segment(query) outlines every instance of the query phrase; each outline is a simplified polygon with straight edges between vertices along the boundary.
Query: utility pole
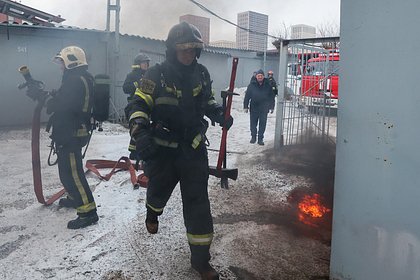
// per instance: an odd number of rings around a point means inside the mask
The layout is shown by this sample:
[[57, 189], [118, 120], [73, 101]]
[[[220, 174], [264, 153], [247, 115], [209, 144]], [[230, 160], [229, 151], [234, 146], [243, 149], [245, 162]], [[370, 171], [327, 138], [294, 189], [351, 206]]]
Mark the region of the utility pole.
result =
[[107, 0], [107, 16], [106, 27], [106, 31], [110, 32], [110, 31], [111, 11], [115, 11], [115, 27], [114, 25], [115, 31], [115, 52], [119, 52], [119, 38], [120, 12], [120, 0], [115, 0], [115, 4], [111, 4], [112, 0]]
[[110, 75], [112, 82], [111, 93], [113, 97], [109, 100], [113, 108], [115, 116], [115, 120], [119, 121], [121, 118], [118, 110], [115, 105], [115, 97], [118, 90], [117, 75], [118, 67], [116, 67], [118, 63], [120, 51], [120, 42], [119, 38], [120, 32], [119, 33], [120, 17], [120, 0], [107, 0], [107, 13], [106, 30], [109, 37], [111, 30], [111, 12], [114, 11], [115, 13], [114, 39], [115, 46], [114, 44], [113, 52], [110, 51], [110, 44], [108, 44], [107, 51], [107, 56], [109, 63], [107, 61], [107, 70]]
[[264, 40], [264, 45], [265, 43], [264, 48], [263, 63], [263, 70], [265, 74], [266, 71], [266, 63], [267, 47], [267, 41], [268, 37], [269, 36], [265, 35]]

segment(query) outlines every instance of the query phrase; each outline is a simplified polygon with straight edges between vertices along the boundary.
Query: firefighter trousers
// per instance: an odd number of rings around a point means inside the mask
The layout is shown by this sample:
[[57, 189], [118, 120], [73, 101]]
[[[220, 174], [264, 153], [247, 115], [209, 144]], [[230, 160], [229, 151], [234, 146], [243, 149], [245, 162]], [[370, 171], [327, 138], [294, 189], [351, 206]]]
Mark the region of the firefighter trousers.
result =
[[207, 188], [209, 175], [208, 166], [208, 161], [206, 148], [200, 146], [200, 151], [195, 151], [192, 157], [183, 152], [179, 148], [175, 155], [171, 155], [165, 152], [160, 152], [158, 156], [146, 162], [144, 168], [145, 174], [149, 179], [147, 191], [147, 196], [146, 207], [148, 211], [152, 211], [159, 215], [161, 215], [165, 206], [178, 182], [180, 183], [180, 187], [183, 206], [183, 212], [184, 222], [191, 251], [191, 262], [197, 266], [207, 263], [210, 259], [209, 249], [213, 236], [213, 223], [211, 214]]
[[83, 215], [96, 210], [96, 205], [84, 173], [82, 159], [81, 146], [76, 144], [69, 144], [67, 145], [57, 146], [57, 159], [60, 179], [62, 183], [69, 195], [75, 202], [77, 206], [77, 215]]

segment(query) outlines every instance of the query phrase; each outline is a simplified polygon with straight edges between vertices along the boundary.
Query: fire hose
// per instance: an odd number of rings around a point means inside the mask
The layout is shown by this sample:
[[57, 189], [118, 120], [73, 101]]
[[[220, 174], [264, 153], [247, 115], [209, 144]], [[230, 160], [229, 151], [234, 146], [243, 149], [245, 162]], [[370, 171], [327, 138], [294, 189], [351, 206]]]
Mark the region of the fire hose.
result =
[[40, 117], [42, 109], [48, 96], [48, 92], [44, 91], [44, 83], [33, 79], [27, 66], [21, 66], [18, 70], [23, 76], [26, 82], [18, 86], [19, 89], [27, 88], [27, 95], [32, 99], [37, 102], [36, 106], [34, 110], [32, 121], [31, 141], [32, 159], [32, 168], [34, 188], [35, 194], [39, 203], [46, 205], [51, 205], [55, 201], [61, 197], [65, 192], [64, 188], [59, 191], [46, 200], [43, 194], [42, 179], [41, 174], [40, 151], [40, 145], [39, 141], [40, 133]]
[[[107, 181], [112, 177], [112, 175], [122, 170], [128, 170], [130, 174], [130, 178], [133, 185], [134, 189], [138, 189], [140, 187], [146, 188], [148, 183], [148, 178], [142, 173], [137, 176], [136, 174], [136, 170], [131, 161], [128, 157], [123, 156], [117, 161], [95, 159], [97, 160], [87, 160], [85, 165], [88, 170], [95, 174], [100, 178]], [[106, 175], [101, 175], [98, 170], [103, 168], [109, 168], [113, 169]], [[142, 165], [137, 169], [142, 169]]]

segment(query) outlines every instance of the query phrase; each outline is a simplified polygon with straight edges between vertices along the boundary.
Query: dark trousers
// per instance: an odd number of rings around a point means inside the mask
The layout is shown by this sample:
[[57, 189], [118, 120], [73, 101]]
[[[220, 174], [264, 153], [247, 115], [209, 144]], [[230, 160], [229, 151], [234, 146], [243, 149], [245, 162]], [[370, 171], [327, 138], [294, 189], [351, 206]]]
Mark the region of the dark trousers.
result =
[[[267, 119], [268, 112], [260, 110], [252, 110], [251, 108], [250, 115], [250, 124], [251, 136], [256, 138], [257, 134], [258, 136], [258, 140], [261, 141], [264, 139], [264, 135], [266, 127]], [[257, 124], [258, 126], [258, 133], [257, 130]]]
[[96, 210], [96, 205], [91, 191], [87, 182], [83, 168], [81, 149], [80, 145], [74, 144], [68, 144], [70, 145], [57, 146], [58, 166], [60, 179], [71, 199], [72, 199], [76, 202], [78, 215], [82, 215]]
[[146, 162], [144, 168], [145, 174], [149, 179], [147, 191], [147, 197], [146, 206], [149, 211], [153, 211], [158, 215], [162, 214], [164, 208], [178, 182], [180, 182], [180, 188], [182, 197], [184, 222], [191, 251], [191, 262], [198, 266], [209, 261], [210, 257], [209, 250], [213, 235], [213, 224], [207, 190], [209, 177], [207, 153], [204, 147], [199, 147], [200, 151], [195, 151], [193, 156], [185, 154], [179, 147], [176, 153], [170, 154], [163, 152], [152, 160]]

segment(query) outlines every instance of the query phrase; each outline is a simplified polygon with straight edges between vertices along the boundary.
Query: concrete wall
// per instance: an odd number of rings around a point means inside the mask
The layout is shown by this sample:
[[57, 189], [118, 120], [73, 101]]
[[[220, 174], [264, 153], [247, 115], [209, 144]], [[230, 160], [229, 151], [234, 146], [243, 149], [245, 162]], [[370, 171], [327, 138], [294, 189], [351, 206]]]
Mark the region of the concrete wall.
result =
[[420, 44], [420, 36], [418, 36], [420, 2], [416, 0], [409, 0], [401, 2], [386, 0], [355, 0], [341, 2], [341, 46], [340, 107], [338, 122], [336, 173], [334, 200], [333, 234], [331, 258], [331, 279], [362, 280], [369, 279], [394, 280], [398, 279], [411, 280], [420, 280], [420, 150], [419, 146], [420, 140], [420, 93], [418, 67], [420, 63], [417, 49]]
[[[93, 74], [108, 74], [112, 79], [111, 94], [110, 116], [111, 120], [118, 120], [124, 115], [123, 110], [127, 103], [126, 97], [121, 88], [127, 73], [131, 71], [132, 60], [140, 52], [144, 52], [152, 58], [151, 65], [164, 61], [166, 48], [164, 41], [137, 36], [119, 35], [119, 51], [115, 45], [115, 34], [100, 31], [65, 28], [53, 28], [24, 25], [10, 25], [0, 24], [0, 59], [2, 71], [0, 78], [0, 126], [30, 125], [32, 116], [34, 102], [25, 96], [25, 92], [17, 89], [17, 85], [23, 82], [23, 78], [16, 70], [22, 65], [27, 65], [35, 79], [43, 81], [46, 85], [46, 90], [57, 89], [61, 81], [61, 72], [58, 66], [52, 63], [53, 56], [64, 47], [70, 45], [77, 45], [83, 48], [86, 52], [89, 65], [89, 71]], [[213, 87], [219, 99], [221, 89], [228, 88], [230, 76], [232, 57], [235, 56], [239, 57], [239, 64], [236, 82], [237, 87], [246, 87], [253, 72], [263, 67], [263, 57], [255, 52], [239, 50], [229, 50], [210, 47], [202, 52], [199, 62], [205, 65], [209, 70], [213, 80]], [[266, 65], [276, 72], [278, 68], [278, 56], [269, 56]], [[43, 114], [43, 121], [48, 117]]]

